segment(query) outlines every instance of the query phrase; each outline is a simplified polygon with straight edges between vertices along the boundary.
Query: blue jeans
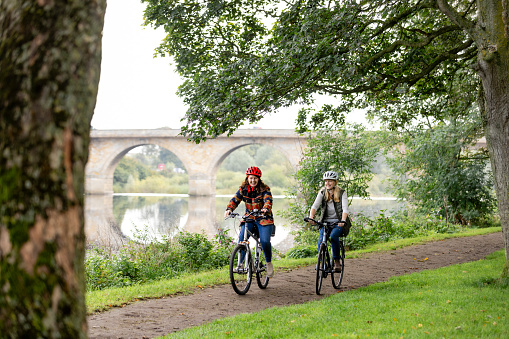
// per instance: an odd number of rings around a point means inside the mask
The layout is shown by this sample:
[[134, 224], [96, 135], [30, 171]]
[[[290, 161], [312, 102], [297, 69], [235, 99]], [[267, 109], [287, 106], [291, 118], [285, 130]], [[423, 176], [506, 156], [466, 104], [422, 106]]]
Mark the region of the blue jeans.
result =
[[[340, 257], [340, 244], [339, 237], [342, 235], [343, 231], [343, 227], [337, 226], [335, 226], [331, 232], [330, 237], [331, 244], [333, 256], [334, 259], [339, 259]], [[319, 232], [318, 249], [320, 248], [324, 234], [324, 227], [322, 227]]]
[[[264, 226], [260, 225], [258, 221], [247, 221], [248, 229], [252, 234], [255, 226], [255, 224], [258, 228], [258, 232], [263, 252], [267, 263], [271, 262], [272, 253], [272, 249], [270, 240], [272, 232], [272, 225], [268, 225]], [[244, 241], [244, 237], [245, 223], [241, 228], [239, 238], [239, 242]], [[244, 251], [241, 255], [241, 261], [243, 263], [245, 254]], [[248, 240], [250, 235], [248, 234]]]

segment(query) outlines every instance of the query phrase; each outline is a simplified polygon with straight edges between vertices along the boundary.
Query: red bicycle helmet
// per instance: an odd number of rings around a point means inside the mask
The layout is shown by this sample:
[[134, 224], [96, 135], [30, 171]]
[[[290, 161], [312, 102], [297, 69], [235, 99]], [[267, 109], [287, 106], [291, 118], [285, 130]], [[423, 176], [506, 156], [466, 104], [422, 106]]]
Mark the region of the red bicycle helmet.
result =
[[260, 177], [262, 176], [262, 172], [261, 171], [258, 167], [252, 166], [253, 167], [249, 167], [246, 172], [246, 175], [254, 175]]

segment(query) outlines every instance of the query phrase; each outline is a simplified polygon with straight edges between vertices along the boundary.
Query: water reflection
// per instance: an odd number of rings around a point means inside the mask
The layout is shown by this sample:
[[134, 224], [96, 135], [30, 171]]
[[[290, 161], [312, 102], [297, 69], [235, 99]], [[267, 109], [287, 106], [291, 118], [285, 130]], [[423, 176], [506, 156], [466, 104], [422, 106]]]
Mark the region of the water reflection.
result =
[[[216, 234], [218, 227], [225, 229], [236, 239], [238, 232], [238, 220], [231, 219], [223, 220], [225, 208], [231, 196], [197, 196], [154, 194], [137, 195], [133, 194], [116, 195], [85, 195], [85, 228], [88, 241], [110, 246], [119, 246], [140, 233], [147, 234], [154, 238], [172, 237], [180, 231], [197, 232], [204, 232], [210, 239]], [[284, 211], [288, 211], [289, 203], [288, 199], [275, 196], [273, 206], [277, 231], [271, 242], [277, 250], [284, 251], [291, 247], [293, 243], [293, 237], [290, 232], [300, 226], [292, 226], [288, 220], [284, 218]], [[393, 200], [353, 200], [350, 207], [351, 214], [362, 212], [365, 216], [377, 215], [382, 209], [388, 212], [402, 205]], [[245, 209], [243, 204], [237, 210], [241, 215]]]
[[172, 237], [184, 228], [187, 221], [188, 211], [187, 212], [188, 200], [181, 197], [128, 196], [113, 196], [113, 217], [123, 234], [131, 238], [141, 231], [148, 233], [159, 239], [166, 237]]

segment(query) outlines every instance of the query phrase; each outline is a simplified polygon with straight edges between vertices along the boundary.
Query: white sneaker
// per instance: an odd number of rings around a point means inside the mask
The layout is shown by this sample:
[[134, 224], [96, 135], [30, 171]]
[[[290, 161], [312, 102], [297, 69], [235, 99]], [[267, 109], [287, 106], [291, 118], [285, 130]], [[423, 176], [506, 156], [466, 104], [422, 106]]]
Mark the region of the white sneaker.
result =
[[233, 267], [233, 272], [235, 273], [239, 273], [243, 272], [244, 268], [244, 265], [242, 264], [238, 266], [234, 268]]
[[268, 265], [266, 266], [267, 270], [267, 275], [270, 279], [271, 278], [274, 276], [274, 272], [273, 265], [271, 262], [266, 264]]

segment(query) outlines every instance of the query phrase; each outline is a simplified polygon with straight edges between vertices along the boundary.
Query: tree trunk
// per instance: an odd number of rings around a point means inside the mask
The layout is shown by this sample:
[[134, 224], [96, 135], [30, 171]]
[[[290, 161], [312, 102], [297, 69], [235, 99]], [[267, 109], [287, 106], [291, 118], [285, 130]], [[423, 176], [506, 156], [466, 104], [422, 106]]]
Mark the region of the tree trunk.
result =
[[95, 105], [100, 71], [101, 51], [101, 38], [106, 0], [79, 1], [75, 0], [0, 0], [0, 286], [0, 332], [2, 337], [23, 338], [87, 338], [86, 312], [84, 298], [84, 222], [83, 218], [84, 170], [88, 157], [90, 123]]
[[505, 246], [505, 252], [506, 262], [503, 274], [509, 276], [509, 173], [509, 79], [508, 75], [501, 75], [496, 67], [488, 67], [484, 69], [482, 78], [485, 91], [485, 96], [491, 99], [486, 101], [486, 135], [488, 147], [490, 155], [492, 170], [494, 175], [498, 206]]
[[509, 0], [496, 1], [490, 0], [478, 1], [479, 11], [479, 31], [483, 32], [484, 40], [479, 39], [477, 43], [479, 48], [478, 65], [478, 73], [481, 78], [484, 90], [485, 102], [485, 131], [494, 179], [505, 246], [505, 263], [503, 275], [509, 276], [509, 24], [508, 20]]

